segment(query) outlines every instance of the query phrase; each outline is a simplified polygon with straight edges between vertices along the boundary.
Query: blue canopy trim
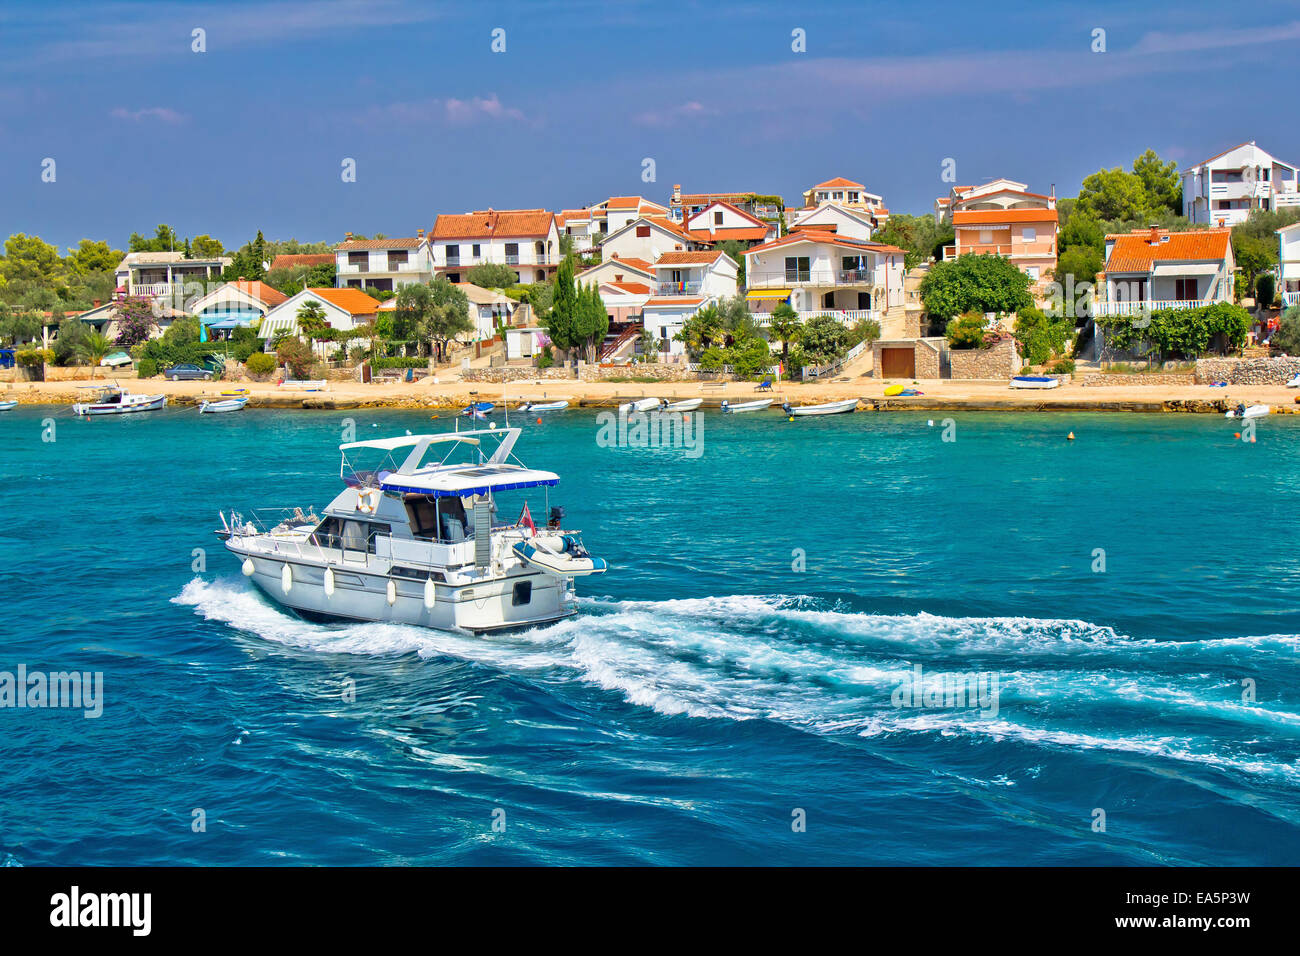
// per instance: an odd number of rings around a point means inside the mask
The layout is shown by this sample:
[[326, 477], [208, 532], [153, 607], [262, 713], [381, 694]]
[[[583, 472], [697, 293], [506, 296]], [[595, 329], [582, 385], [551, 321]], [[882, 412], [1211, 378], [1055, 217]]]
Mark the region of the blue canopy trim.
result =
[[386, 481], [382, 482], [381, 489], [387, 491], [424, 495], [431, 497], [466, 497], [472, 495], [481, 495], [496, 492], [558, 485], [558, 479], [542, 480], [495, 484], [461, 488], [453, 490], [424, 488], [394, 484]]

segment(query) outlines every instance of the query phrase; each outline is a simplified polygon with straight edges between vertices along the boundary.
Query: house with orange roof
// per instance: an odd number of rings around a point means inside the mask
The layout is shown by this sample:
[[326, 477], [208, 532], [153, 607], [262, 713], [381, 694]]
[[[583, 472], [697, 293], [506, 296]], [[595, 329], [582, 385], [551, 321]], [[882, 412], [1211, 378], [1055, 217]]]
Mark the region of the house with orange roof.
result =
[[264, 282], [251, 280], [238, 280], [223, 284], [191, 304], [190, 312], [198, 318], [202, 328], [212, 332], [214, 338], [228, 338], [235, 328], [257, 325], [270, 310], [286, 301], [288, 297]]
[[258, 337], [269, 342], [281, 333], [297, 335], [299, 331], [297, 313], [300, 307], [309, 301], [318, 303], [324, 312], [327, 324], [334, 330], [350, 331], [374, 321], [381, 303], [355, 287], [339, 288], [307, 288], [286, 299], [267, 312], [258, 329]]
[[1214, 228], [1174, 232], [1154, 226], [1105, 237], [1105, 264], [1102, 282], [1092, 308], [1094, 316], [1129, 315], [1163, 308], [1188, 308], [1232, 301], [1235, 265], [1230, 228]]
[[879, 227], [879, 220], [873, 217], [871, 210], [860, 206], [855, 207], [833, 202], [825, 202], [815, 207], [793, 211], [789, 231], [803, 229], [834, 232], [839, 235], [860, 239], [870, 239]]
[[685, 344], [673, 339], [683, 329], [685, 322], [703, 308], [716, 301], [714, 297], [703, 295], [669, 295], [649, 297], [642, 307], [642, 326], [653, 335], [658, 345], [658, 350], [665, 360], [681, 362], [686, 360]]
[[715, 299], [733, 296], [737, 294], [738, 264], [726, 253], [716, 250], [666, 252], [654, 262], [655, 281], [654, 292], [657, 297], [702, 295]]
[[707, 246], [707, 241], [696, 239], [668, 219], [657, 217], [640, 217], [608, 235], [601, 244], [602, 255], [607, 258], [617, 256], [625, 260], [629, 258], [642, 259], [652, 263], [665, 253], [670, 252], [692, 251]]
[[544, 209], [488, 210], [462, 214], [439, 214], [430, 236], [434, 272], [456, 282], [464, 280], [469, 269], [481, 264], [502, 264], [514, 269], [521, 283], [544, 282], [561, 263], [559, 232], [556, 215]]
[[784, 200], [778, 195], [762, 195], [751, 191], [698, 193], [682, 193], [680, 184], [674, 184], [669, 204], [667, 218], [678, 224], [683, 224], [715, 202], [725, 202], [758, 219], [776, 223], [785, 209]]
[[346, 233], [344, 241], [337, 246], [335, 252], [336, 286], [340, 288], [366, 289], [393, 293], [405, 285], [427, 283], [434, 275], [432, 253], [423, 229], [418, 229], [416, 237], [368, 239], [355, 239], [351, 232]]
[[1006, 179], [997, 179], [976, 187], [953, 187], [942, 209], [941, 219], [951, 221], [955, 232], [954, 243], [943, 248], [943, 259], [948, 260], [967, 254], [988, 254], [1006, 257], [1019, 267], [1031, 280], [1031, 290], [1038, 299], [1043, 298], [1056, 269], [1058, 217], [1055, 195], [1029, 192], [1026, 184]]
[[[500, 324], [510, 324], [518, 305], [516, 301], [494, 290], [483, 288], [468, 282], [455, 283], [466, 294], [469, 308], [469, 316], [475, 327], [471, 341], [490, 339], [494, 337]], [[397, 300], [396, 297], [385, 300], [378, 306], [377, 316], [390, 315], [396, 312]]]
[[716, 200], [687, 219], [685, 230], [691, 237], [706, 242], [737, 241], [751, 246], [777, 237], [778, 229], [777, 224], [764, 221], [723, 200]]
[[583, 271], [575, 276], [575, 281], [585, 284], [611, 282], [638, 282], [650, 285], [656, 282], [653, 266], [650, 261], [637, 257], [623, 257], [616, 253], [612, 253], [599, 264]]
[[574, 239], [576, 249], [585, 251], [600, 243], [606, 236], [621, 229], [636, 219], [644, 217], [665, 218], [668, 214], [667, 207], [640, 196], [611, 197], [586, 208], [564, 210], [558, 215], [560, 231]]
[[803, 319], [830, 314], [848, 325], [865, 318], [883, 323], [887, 319], [901, 321], [904, 313], [904, 250], [890, 245], [811, 228], [802, 229], [746, 251], [746, 287], [750, 308], [761, 319], [783, 302], [790, 304]]
[[1251, 141], [1237, 145], [1182, 171], [1183, 213], [1192, 223], [1219, 226], [1231, 226], [1244, 222], [1255, 209], [1267, 211], [1300, 207], [1300, 173], [1295, 165], [1278, 159]]

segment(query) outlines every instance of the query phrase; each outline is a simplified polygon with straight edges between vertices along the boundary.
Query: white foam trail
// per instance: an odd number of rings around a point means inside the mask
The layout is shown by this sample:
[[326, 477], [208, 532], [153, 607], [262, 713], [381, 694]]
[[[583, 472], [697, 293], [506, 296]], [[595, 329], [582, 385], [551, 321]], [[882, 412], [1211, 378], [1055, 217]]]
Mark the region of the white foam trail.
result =
[[[750, 596], [648, 601], [588, 600], [594, 612], [519, 634], [477, 638], [400, 625], [374, 624], [316, 625], [274, 608], [242, 580], [194, 580], [174, 599], [205, 616], [286, 646], [333, 653], [447, 655], [548, 679], [565, 673], [663, 714], [710, 718], [769, 719], [821, 733], [871, 735], [935, 733], [1081, 749], [1102, 749], [1185, 761], [1226, 770], [1300, 779], [1295, 767], [1243, 752], [1243, 735], [1274, 734], [1297, 741], [1300, 714], [1237, 701], [1240, 690], [1214, 674], [1147, 671], [1144, 658], [1176, 642], [1136, 641], [1088, 622], [1001, 618], [943, 618], [925, 614], [893, 616], [822, 610], [806, 598]], [[909, 676], [918, 651], [943, 653], [944, 659], [926, 667], [931, 673], [994, 672], [1001, 690], [1000, 714], [982, 717], [977, 709], [894, 709], [890, 695]], [[1105, 649], [1113, 660], [1104, 667], [1087, 655], [1062, 667], [1023, 668], [1024, 663], [1075, 653], [1079, 649]], [[1201, 727], [1212, 721], [1223, 728], [1191, 738], [1161, 732], [1194, 721]], [[1082, 718], [1099, 714], [1118, 724], [1114, 733], [1099, 727], [1100, 717], [1085, 731], [1074, 730]], [[1273, 635], [1267, 640], [1281, 648], [1297, 646], [1294, 635]], [[1252, 645], [1258, 637], [1191, 643]]]

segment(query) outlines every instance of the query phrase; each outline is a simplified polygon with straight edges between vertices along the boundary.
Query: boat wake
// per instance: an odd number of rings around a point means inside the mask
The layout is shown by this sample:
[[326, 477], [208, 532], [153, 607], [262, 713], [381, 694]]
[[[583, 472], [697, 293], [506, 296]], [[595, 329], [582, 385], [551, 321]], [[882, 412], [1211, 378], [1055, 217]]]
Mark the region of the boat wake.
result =
[[[585, 600], [583, 614], [553, 625], [487, 639], [387, 624], [319, 625], [305, 622], [270, 605], [240, 579], [195, 579], [175, 599], [205, 617], [278, 644], [309, 651], [349, 654], [447, 656], [486, 664], [543, 683], [580, 681], [664, 715], [737, 720], [762, 719], [823, 735], [868, 738], [882, 745], [906, 745], [920, 735], [1129, 756], [1139, 763], [1159, 758], [1287, 786], [1300, 784], [1299, 636], [1282, 634], [1179, 642], [1135, 639], [1087, 621], [868, 614], [803, 597], [735, 596], [658, 601]], [[972, 692], [962, 707], [921, 691], [959, 677]], [[1258, 680], [1260, 702], [1243, 699], [1243, 679]]]

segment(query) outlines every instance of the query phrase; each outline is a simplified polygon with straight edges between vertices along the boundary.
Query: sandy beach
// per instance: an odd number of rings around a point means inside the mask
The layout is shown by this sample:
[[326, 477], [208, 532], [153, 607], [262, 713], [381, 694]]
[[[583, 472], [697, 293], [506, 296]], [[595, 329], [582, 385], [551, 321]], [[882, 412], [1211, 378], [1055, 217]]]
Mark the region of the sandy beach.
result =
[[[186, 405], [221, 397], [219, 393], [236, 388], [248, 389], [250, 407], [329, 409], [360, 407], [427, 408], [459, 408], [473, 400], [516, 403], [531, 400], [567, 400], [579, 407], [607, 407], [642, 397], [703, 398], [705, 407], [756, 398], [756, 384], [741, 382], [703, 388], [699, 382], [659, 383], [619, 383], [554, 380], [514, 382], [507, 385], [459, 381], [457, 370], [412, 383], [384, 383], [330, 382], [323, 392], [282, 387], [270, 382], [172, 382], [161, 379], [95, 379], [95, 385], [114, 380], [135, 393], [166, 394], [171, 404]], [[1219, 413], [1238, 404], [1268, 403], [1276, 413], [1300, 413], [1300, 394], [1283, 386], [1131, 385], [1097, 387], [1070, 383], [1051, 390], [1018, 390], [996, 381], [922, 381], [915, 387], [924, 394], [916, 397], [884, 397], [887, 381], [862, 377], [846, 380], [780, 384], [771, 391], [775, 403], [809, 404], [857, 397], [867, 408], [933, 410], [1066, 410]], [[92, 384], [89, 378], [81, 381], [0, 383], [0, 399], [17, 401], [23, 405], [66, 405], [86, 399], [76, 386]]]

